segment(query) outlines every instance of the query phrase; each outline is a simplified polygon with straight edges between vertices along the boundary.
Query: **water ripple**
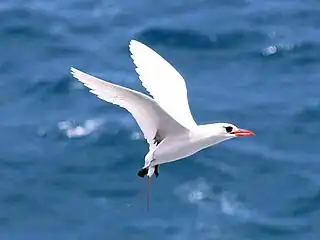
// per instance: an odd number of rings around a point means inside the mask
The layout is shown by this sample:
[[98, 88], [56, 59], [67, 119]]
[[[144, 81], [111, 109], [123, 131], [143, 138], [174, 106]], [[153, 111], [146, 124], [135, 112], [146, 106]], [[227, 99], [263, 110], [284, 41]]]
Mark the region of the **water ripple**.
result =
[[153, 28], [145, 29], [138, 34], [138, 40], [152, 44], [169, 46], [177, 48], [183, 48], [193, 50], [201, 50], [220, 49], [224, 49], [235, 48], [253, 43], [264, 41], [267, 37], [263, 32], [257, 31], [251, 31], [239, 29], [240, 30], [234, 30], [227, 32], [221, 32], [214, 36], [210, 36], [202, 34], [198, 31], [189, 29], [187, 30], [179, 29], [161, 28], [157, 28]]

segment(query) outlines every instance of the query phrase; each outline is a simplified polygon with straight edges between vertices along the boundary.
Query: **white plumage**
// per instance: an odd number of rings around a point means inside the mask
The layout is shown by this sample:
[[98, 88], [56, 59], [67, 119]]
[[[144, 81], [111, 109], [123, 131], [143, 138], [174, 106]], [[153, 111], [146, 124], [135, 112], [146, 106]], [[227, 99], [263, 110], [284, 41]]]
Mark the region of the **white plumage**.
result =
[[177, 122], [169, 115], [150, 97], [142, 93], [117, 85], [104, 81], [71, 67], [72, 75], [86, 86], [91, 89], [90, 91], [101, 99], [120, 106], [128, 110], [136, 120], [145, 137], [151, 148], [155, 147], [153, 140], [157, 132], [161, 132], [165, 136], [172, 134], [174, 135], [185, 130], [186, 129]]
[[170, 64], [154, 51], [145, 45], [135, 40], [131, 40], [129, 47], [133, 61], [137, 67], [136, 70], [143, 85], [161, 107], [182, 125], [191, 130], [197, 126], [191, 114], [188, 101], [186, 84], [183, 78]]
[[197, 125], [193, 118], [189, 107], [186, 84], [183, 78], [169, 63], [153, 50], [138, 41], [132, 40], [129, 46], [132, 58], [136, 66], [136, 70], [143, 85], [153, 98], [134, 90], [127, 88], [99, 79], [72, 67], [71, 72], [75, 78], [79, 80], [101, 99], [120, 106], [126, 109], [132, 114], [143, 133], [145, 138], [149, 144], [149, 151], [145, 158], [145, 163], [143, 168], [139, 171], [138, 175], [142, 177], [146, 175], [150, 178], [156, 170], [158, 165], [184, 158], [215, 144], [237, 136], [250, 136], [254, 135], [251, 131], [238, 128], [230, 123], [218, 123], [202, 125]]

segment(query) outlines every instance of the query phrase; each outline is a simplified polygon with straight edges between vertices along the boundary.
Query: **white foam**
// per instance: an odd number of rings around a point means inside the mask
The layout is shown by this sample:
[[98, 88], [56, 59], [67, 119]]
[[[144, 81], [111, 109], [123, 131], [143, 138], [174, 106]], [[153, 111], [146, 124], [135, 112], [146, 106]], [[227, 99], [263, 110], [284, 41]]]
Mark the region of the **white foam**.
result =
[[208, 185], [204, 179], [201, 178], [194, 181], [191, 181], [186, 183], [179, 187], [175, 190], [175, 193], [184, 200], [186, 200], [187, 199], [189, 203], [196, 204], [200, 203], [202, 201], [206, 198], [211, 197], [212, 193], [209, 186]]
[[233, 198], [230, 194], [228, 194], [225, 193], [221, 195], [221, 198], [220, 203], [222, 212], [228, 215], [235, 215], [236, 211], [237, 211], [238, 205], [239, 203], [234, 200], [234, 196]]
[[220, 205], [221, 211], [225, 214], [230, 216], [234, 216], [239, 217], [243, 219], [248, 219], [246, 218], [250, 217], [250, 213], [243, 203], [236, 199], [237, 198], [235, 194], [225, 192], [221, 194], [220, 201]]
[[175, 191], [176, 195], [180, 197], [181, 199], [197, 206], [199, 210], [199, 215], [200, 213], [206, 214], [210, 211], [213, 215], [218, 211], [226, 215], [239, 218], [245, 220], [252, 216], [252, 212], [245, 206], [245, 204], [238, 200], [238, 198], [236, 194], [230, 192], [224, 191], [221, 193], [214, 193], [211, 188], [208, 182], [201, 178], [196, 180], [188, 182], [179, 187]]
[[278, 50], [276, 46], [274, 45], [270, 45], [272, 46], [269, 46], [263, 50], [263, 55], [270, 56], [268, 55], [272, 55], [276, 53], [277, 53]]
[[102, 124], [103, 123], [102, 120], [94, 119], [88, 119], [90, 120], [85, 120], [83, 124], [77, 125], [73, 124], [71, 121], [63, 121], [58, 123], [58, 127], [60, 131], [64, 132], [66, 136], [70, 138], [74, 138], [86, 136], [92, 133], [98, 129]]
[[133, 132], [130, 136], [131, 139], [134, 140], [140, 140], [144, 139], [143, 134], [140, 132]]
[[287, 44], [274, 44], [276, 45], [271, 45], [262, 50], [262, 54], [265, 56], [268, 56], [276, 54], [281, 51], [289, 51], [293, 49], [294, 47], [293, 45]]

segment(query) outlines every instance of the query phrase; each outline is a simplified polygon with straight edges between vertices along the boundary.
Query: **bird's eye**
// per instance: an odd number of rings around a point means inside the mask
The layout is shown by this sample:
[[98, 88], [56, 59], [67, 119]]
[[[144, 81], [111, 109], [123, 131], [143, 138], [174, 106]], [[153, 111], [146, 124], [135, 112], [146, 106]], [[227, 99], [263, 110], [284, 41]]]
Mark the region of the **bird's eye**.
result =
[[227, 133], [231, 133], [233, 131], [233, 127], [232, 126], [228, 126], [226, 127], [225, 128]]

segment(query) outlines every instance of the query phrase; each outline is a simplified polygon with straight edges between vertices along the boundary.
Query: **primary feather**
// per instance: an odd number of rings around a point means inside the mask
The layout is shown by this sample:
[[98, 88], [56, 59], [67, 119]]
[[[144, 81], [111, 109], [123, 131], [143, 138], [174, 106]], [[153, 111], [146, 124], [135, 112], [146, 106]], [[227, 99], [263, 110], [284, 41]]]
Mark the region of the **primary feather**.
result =
[[127, 109], [133, 116], [138, 124], [143, 133], [145, 138], [149, 144], [150, 149], [156, 148], [156, 144], [154, 140], [157, 134], [161, 134], [163, 138], [170, 135], [173, 135], [186, 130], [185, 128], [176, 121], [168, 114], [150, 97], [142, 93], [102, 80], [80, 71], [72, 67], [71, 72], [73, 76], [83, 83], [87, 87], [91, 89], [90, 91], [101, 99]]
[[130, 42], [129, 48], [132, 55], [131, 56], [136, 66], [136, 70], [143, 85], [161, 107], [178, 122], [186, 128], [191, 129], [195, 128], [197, 125], [192, 116], [188, 101], [187, 90], [185, 81], [181, 75], [163, 58], [153, 50], [142, 43], [132, 39]]

